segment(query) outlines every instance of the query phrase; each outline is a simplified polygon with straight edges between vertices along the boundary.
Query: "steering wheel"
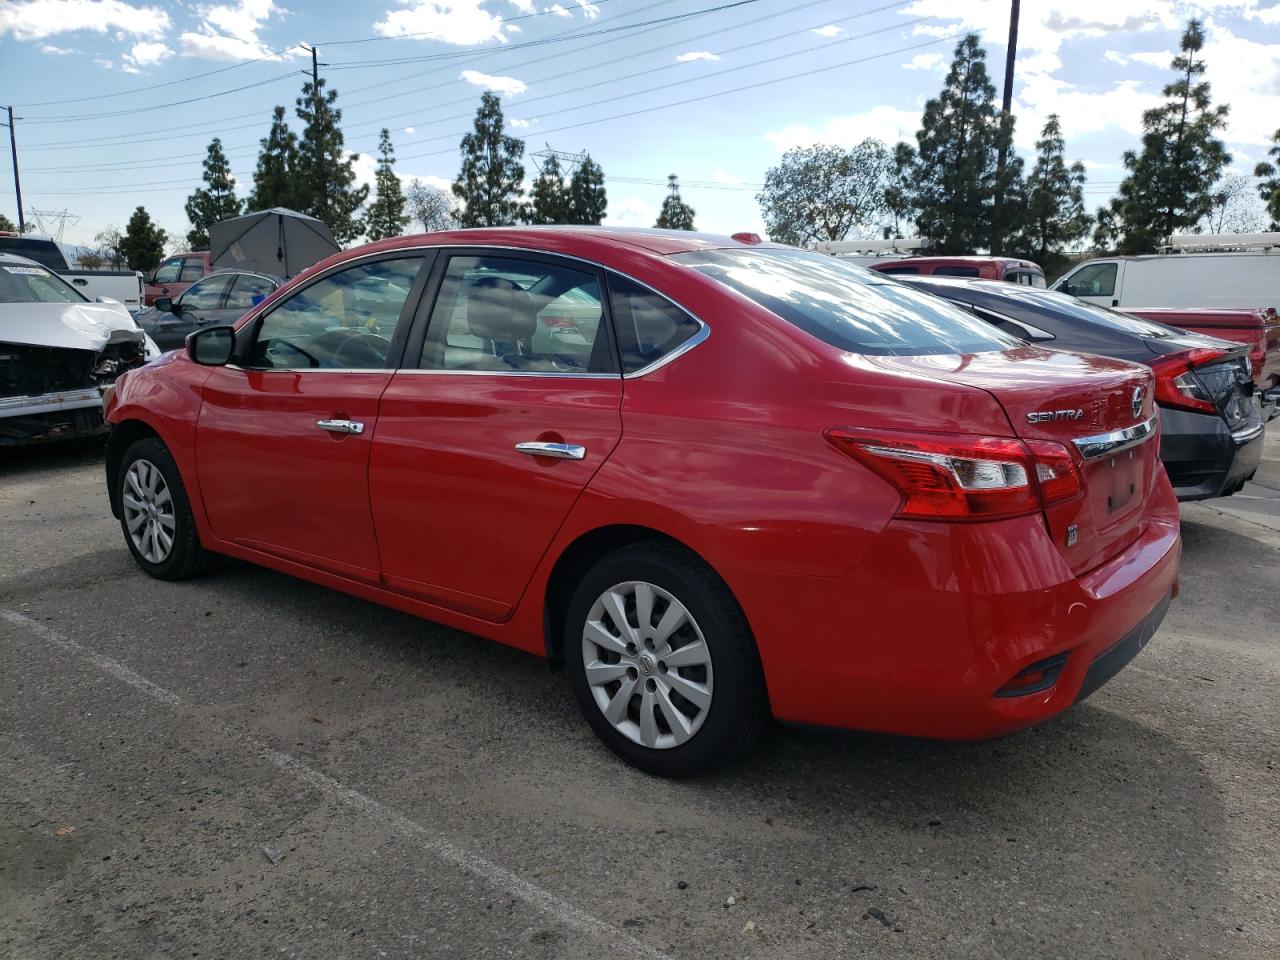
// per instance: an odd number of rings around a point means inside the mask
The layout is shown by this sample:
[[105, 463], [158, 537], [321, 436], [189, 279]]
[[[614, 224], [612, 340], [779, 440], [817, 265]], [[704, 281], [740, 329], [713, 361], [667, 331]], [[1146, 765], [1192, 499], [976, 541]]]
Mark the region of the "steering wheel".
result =
[[341, 368], [364, 369], [376, 369], [382, 367], [389, 353], [390, 340], [377, 334], [356, 332], [345, 339], [333, 352], [334, 365]]

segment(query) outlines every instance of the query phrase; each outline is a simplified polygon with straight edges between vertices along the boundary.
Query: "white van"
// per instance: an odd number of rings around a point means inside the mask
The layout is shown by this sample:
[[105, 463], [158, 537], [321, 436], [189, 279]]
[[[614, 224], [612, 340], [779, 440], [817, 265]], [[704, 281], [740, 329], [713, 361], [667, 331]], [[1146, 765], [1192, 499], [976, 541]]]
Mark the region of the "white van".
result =
[[1280, 306], [1280, 245], [1230, 252], [1185, 252], [1133, 257], [1109, 257], [1084, 262], [1059, 279], [1052, 289], [1107, 307], [1212, 307], [1255, 308]]

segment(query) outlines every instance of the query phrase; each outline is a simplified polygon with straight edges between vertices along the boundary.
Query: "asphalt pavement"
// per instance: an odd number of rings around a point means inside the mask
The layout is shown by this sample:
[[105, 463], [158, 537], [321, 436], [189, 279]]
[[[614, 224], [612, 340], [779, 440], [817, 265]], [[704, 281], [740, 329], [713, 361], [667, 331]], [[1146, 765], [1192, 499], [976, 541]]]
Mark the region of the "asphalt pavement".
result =
[[1280, 432], [1273, 429], [1263, 467], [1243, 497], [1184, 507], [1183, 589], [1159, 634], [1133, 664], [1086, 702], [1044, 726], [993, 742], [958, 744], [776, 728], [747, 760], [697, 781], [664, 782], [628, 769], [597, 744], [571, 701], [564, 679], [530, 656], [239, 562], [187, 583], [157, 583], [136, 570], [107, 507], [98, 443], [0, 451], [0, 957], [9, 958], [703, 958], [1267, 958], [1280, 954]]

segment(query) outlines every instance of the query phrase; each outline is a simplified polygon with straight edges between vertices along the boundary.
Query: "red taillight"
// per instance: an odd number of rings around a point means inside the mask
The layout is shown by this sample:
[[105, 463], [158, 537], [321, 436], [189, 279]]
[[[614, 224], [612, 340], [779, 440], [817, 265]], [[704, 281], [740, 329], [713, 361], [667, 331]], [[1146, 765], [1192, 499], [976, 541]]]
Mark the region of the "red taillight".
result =
[[1082, 478], [1070, 452], [1063, 445], [1051, 442], [959, 435], [944, 435], [875, 430], [831, 428], [824, 434], [831, 444], [860, 462], [897, 488], [904, 498], [897, 515], [905, 518], [967, 520], [1025, 515], [1078, 495], [1083, 490]]
[[1195, 377], [1192, 372], [1195, 368], [1222, 358], [1227, 355], [1227, 351], [1210, 348], [1195, 348], [1189, 350], [1166, 355], [1153, 360], [1150, 365], [1155, 375], [1155, 400], [1157, 404], [1175, 408], [1200, 412], [1217, 413], [1217, 408], [1212, 398]]

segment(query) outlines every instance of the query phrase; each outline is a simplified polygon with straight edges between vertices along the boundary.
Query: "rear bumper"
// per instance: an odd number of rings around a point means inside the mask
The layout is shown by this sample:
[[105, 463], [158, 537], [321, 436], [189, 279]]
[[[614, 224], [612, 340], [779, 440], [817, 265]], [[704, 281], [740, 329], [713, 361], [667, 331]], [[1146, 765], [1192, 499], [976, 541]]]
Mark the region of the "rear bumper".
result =
[[1161, 407], [1161, 457], [1177, 497], [1181, 501], [1200, 500], [1234, 494], [1255, 472], [1260, 462], [1265, 431], [1261, 421], [1233, 434], [1219, 416]]
[[[1139, 538], [1121, 554], [1081, 577], [1071, 574], [1039, 516], [977, 524], [890, 522], [857, 571], [845, 578], [780, 577], [735, 573], [731, 582], [749, 617], [760, 649], [774, 714], [783, 721], [947, 739], [984, 739], [1009, 733], [1059, 714], [1108, 679], [1148, 641], [1176, 592], [1180, 552], [1179, 516], [1171, 488], [1161, 480]], [[1007, 686], [1015, 676], [1047, 661], [1054, 665], [1051, 682], [1012, 696]]]

